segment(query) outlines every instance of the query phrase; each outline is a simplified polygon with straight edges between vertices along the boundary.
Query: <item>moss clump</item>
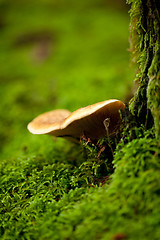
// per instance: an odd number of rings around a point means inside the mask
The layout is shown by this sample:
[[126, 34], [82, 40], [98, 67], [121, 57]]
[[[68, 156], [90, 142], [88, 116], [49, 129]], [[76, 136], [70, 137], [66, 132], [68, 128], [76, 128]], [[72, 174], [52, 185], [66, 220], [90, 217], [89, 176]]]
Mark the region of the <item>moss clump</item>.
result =
[[137, 129], [137, 132], [143, 132], [143, 136], [139, 134], [139, 139], [137, 138], [126, 144], [122, 143], [118, 145], [115, 151], [114, 162], [115, 172], [110, 177], [110, 181], [100, 187], [88, 185], [78, 185], [78, 183], [84, 183], [84, 178], [88, 177], [87, 171], [78, 176], [78, 180], [75, 185], [74, 179], [80, 166], [73, 161], [69, 163], [65, 162], [56, 163], [59, 158], [50, 159], [49, 161], [42, 156], [25, 159], [15, 159], [12, 163], [6, 162], [1, 168], [0, 182], [1, 188], [1, 204], [0, 208], [1, 212], [0, 216], [1, 230], [0, 235], [2, 239], [79, 239], [116, 239], [121, 235], [125, 239], [139, 239], [143, 240], [150, 239], [158, 240], [160, 232], [159, 228], [160, 218], [159, 211], [160, 213], [160, 181], [159, 177], [160, 173], [160, 140], [155, 138], [152, 130], [144, 131]]

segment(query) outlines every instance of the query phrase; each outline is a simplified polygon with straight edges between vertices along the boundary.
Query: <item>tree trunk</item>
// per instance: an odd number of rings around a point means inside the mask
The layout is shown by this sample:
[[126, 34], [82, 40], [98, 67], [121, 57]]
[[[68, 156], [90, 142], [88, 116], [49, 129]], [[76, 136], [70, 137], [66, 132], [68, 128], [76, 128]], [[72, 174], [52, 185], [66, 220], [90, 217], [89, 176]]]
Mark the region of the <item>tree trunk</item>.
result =
[[143, 124], [147, 127], [152, 125], [151, 123], [153, 118], [155, 128], [156, 136], [159, 137], [160, 135], [160, 0], [128, 0], [127, 3], [131, 4], [130, 17], [131, 15], [130, 28], [130, 43], [132, 54], [132, 60], [137, 63], [137, 70], [136, 79], [139, 83], [139, 87], [135, 95], [130, 104], [130, 109], [135, 118], [137, 123]]

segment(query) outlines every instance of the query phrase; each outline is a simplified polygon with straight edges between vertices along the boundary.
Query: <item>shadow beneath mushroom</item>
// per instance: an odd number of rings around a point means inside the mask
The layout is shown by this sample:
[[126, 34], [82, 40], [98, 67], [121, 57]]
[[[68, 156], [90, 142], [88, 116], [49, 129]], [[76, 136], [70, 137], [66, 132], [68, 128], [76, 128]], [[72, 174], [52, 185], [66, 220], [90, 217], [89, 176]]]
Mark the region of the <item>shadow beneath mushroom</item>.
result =
[[80, 165], [81, 173], [87, 176], [87, 179], [89, 186], [94, 187], [95, 185], [100, 186], [107, 182], [109, 183], [110, 181], [110, 177], [113, 173], [115, 168], [113, 163], [114, 155], [114, 151], [118, 142], [120, 138], [120, 134], [117, 130], [117, 133], [113, 136], [115, 137], [109, 137], [107, 136], [101, 139], [92, 141], [90, 140], [85, 141], [87, 140], [85, 138], [81, 139], [81, 142], [83, 157], [87, 160]]

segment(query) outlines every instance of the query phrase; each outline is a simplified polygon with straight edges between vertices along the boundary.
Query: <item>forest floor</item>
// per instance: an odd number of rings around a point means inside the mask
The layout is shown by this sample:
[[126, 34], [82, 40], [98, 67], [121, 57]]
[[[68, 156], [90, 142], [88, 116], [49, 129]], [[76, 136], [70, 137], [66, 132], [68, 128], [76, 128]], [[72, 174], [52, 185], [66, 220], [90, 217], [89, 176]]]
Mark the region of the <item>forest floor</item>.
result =
[[150, 138], [154, 135], [149, 131], [144, 133], [143, 129], [136, 129], [138, 138], [125, 145], [121, 144], [121, 149], [116, 149], [113, 163], [115, 170], [112, 175], [100, 178], [98, 170], [101, 156], [95, 160], [93, 153], [86, 159], [85, 151], [82, 145], [71, 143], [63, 139], [54, 139], [49, 136], [33, 135], [27, 131], [27, 124], [37, 115], [47, 111], [60, 108], [72, 111], [84, 106], [108, 99], [118, 99], [126, 102], [131, 94], [134, 76], [134, 69], [130, 67], [129, 44], [129, 20], [128, 7], [119, 5], [109, 4], [102, 0], [87, 1], [61, 0], [18, 1], [2, 0], [0, 4], [0, 94], [1, 98], [0, 115], [0, 238], [5, 240], [12, 239], [39, 239], [43, 240], [76, 239], [90, 240], [97, 239], [153, 239], [158, 240], [160, 235], [160, 202], [159, 197], [160, 191], [159, 176], [160, 172], [159, 149], [160, 144], [157, 140]]

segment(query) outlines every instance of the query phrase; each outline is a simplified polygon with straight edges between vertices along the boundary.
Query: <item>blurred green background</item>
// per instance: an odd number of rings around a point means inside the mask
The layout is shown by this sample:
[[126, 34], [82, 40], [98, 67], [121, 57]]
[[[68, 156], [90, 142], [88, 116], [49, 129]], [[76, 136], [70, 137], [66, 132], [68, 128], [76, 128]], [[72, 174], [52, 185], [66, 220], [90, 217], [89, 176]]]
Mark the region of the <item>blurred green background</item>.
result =
[[1, 98], [0, 109], [0, 146], [1, 158], [12, 158], [30, 153], [38, 153], [47, 146], [51, 146], [58, 144], [63, 146], [67, 143], [61, 139], [55, 142], [48, 136], [35, 136], [28, 132], [26, 127], [28, 123], [39, 114], [48, 111], [59, 108], [65, 108], [71, 111], [84, 106], [108, 99], [115, 98], [124, 101], [132, 84], [133, 76], [133, 71], [129, 66], [129, 53], [127, 50], [129, 47], [129, 21], [128, 6], [126, 6], [125, 1], [93, 0], [83, 0], [79, 1], [71, 0], [0, 0], [0, 94]]

